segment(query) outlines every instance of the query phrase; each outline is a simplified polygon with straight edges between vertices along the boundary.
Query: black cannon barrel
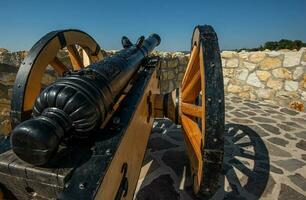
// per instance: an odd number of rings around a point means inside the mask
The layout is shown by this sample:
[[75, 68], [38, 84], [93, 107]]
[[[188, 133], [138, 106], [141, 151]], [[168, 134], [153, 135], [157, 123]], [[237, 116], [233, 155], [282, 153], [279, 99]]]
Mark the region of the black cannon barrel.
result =
[[125, 36], [122, 41], [124, 48], [114, 55], [78, 71], [70, 72], [43, 90], [37, 98], [32, 113], [34, 117], [21, 123], [12, 131], [11, 140], [12, 149], [18, 157], [27, 162], [36, 165], [43, 165], [47, 163], [57, 151], [59, 145], [63, 138], [73, 135], [77, 137], [88, 137], [90, 132], [101, 126], [107, 114], [122, 91], [131, 79], [134, 73], [137, 72], [140, 66], [146, 57], [160, 42], [160, 37], [156, 34], [152, 34], [145, 40], [142, 36], [134, 46]]

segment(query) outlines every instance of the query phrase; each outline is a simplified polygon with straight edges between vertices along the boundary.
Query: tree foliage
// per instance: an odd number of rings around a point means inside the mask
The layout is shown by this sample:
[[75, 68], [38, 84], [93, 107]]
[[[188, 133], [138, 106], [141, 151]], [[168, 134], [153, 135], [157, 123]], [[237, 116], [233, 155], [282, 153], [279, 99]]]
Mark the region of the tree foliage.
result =
[[256, 51], [260, 50], [262, 51], [266, 49], [273, 50], [287, 49], [291, 50], [295, 49], [298, 50], [303, 47], [306, 47], [306, 43], [304, 43], [300, 40], [294, 40], [282, 39], [278, 41], [269, 41], [259, 47], [255, 48], [244, 48], [237, 50], [239, 51], [243, 50], [250, 51]]

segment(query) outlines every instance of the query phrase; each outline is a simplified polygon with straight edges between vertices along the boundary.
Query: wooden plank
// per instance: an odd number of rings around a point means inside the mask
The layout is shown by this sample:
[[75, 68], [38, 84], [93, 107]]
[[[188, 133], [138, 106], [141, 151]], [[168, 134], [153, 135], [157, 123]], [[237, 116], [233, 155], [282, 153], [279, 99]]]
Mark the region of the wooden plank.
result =
[[148, 112], [148, 105], [147, 100], [149, 91], [156, 89], [157, 83], [155, 72], [153, 73], [152, 78], [141, 99], [140, 103], [137, 107], [129, 126], [126, 131], [125, 135], [123, 137], [112, 161], [109, 166], [97, 193], [95, 197], [96, 200], [109, 199], [114, 199], [118, 190], [122, 177], [121, 169], [124, 163], [127, 163], [128, 168], [127, 169], [126, 177], [128, 178], [128, 191], [127, 195], [124, 199], [132, 199], [134, 194], [138, 179], [147, 144], [153, 123], [154, 118], [151, 115], [149, 122], [147, 122]]
[[202, 113], [203, 108], [200, 106], [195, 105], [193, 104], [181, 102], [181, 109], [182, 113], [185, 113], [183, 114], [193, 116], [195, 117], [202, 118], [203, 112]]
[[84, 67], [83, 64], [82, 60], [78, 51], [75, 45], [73, 43], [72, 45], [68, 45], [67, 48], [69, 55], [70, 61], [71, 59], [72, 66], [74, 70], [79, 70]]

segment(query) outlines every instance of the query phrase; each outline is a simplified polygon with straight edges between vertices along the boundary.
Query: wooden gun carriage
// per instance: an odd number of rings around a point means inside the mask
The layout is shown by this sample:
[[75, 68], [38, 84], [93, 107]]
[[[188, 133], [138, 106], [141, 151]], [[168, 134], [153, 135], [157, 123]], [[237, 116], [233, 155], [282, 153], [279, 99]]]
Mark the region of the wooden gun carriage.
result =
[[[123, 49], [111, 56], [105, 57], [95, 40], [80, 30], [69, 30], [55, 31], [47, 34], [33, 46], [20, 68], [15, 82], [11, 107], [11, 117], [13, 130], [10, 136], [0, 140], [0, 199], [108, 199], [132, 199], [134, 194], [151, 129], [155, 118], [167, 117], [177, 124], [181, 123], [190, 162], [194, 193], [199, 197], [211, 197], [219, 186], [218, 181], [222, 169], [224, 122], [224, 98], [222, 68], [217, 36], [212, 27], [207, 25], [195, 27], [192, 38], [190, 59], [180, 88], [166, 94], [161, 94], [159, 88], [159, 79], [160, 57], [149, 55], [161, 40], [157, 34], [153, 34], [146, 39], [142, 35], [134, 45], [126, 36], [122, 38]], [[40, 83], [44, 72], [47, 66], [52, 66], [59, 76], [58, 80], [43, 89]], [[56, 55], [63, 47], [67, 49], [72, 66], [65, 65]]]

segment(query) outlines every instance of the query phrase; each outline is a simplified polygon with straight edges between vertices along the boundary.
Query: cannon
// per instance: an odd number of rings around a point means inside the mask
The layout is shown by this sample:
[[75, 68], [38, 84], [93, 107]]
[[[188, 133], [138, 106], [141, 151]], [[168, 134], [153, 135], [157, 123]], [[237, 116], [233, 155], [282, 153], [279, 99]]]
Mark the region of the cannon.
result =
[[[11, 105], [11, 118], [13, 130], [9, 137], [0, 139], [0, 187], [5, 198], [29, 199], [133, 199], [141, 167], [154, 119], [166, 117], [181, 125], [190, 162], [194, 193], [199, 197], [211, 197], [220, 186], [219, 179], [222, 168], [224, 135], [224, 98], [222, 68], [217, 36], [212, 27], [208, 25], [195, 27], [192, 37], [190, 58], [180, 87], [167, 94], [160, 93], [159, 72], [162, 58], [150, 55], [153, 50], [162, 41], [156, 33], [146, 38], [141, 36], [134, 45], [125, 35], [121, 41], [123, 49], [108, 57], [91, 36], [79, 30], [61, 30], [48, 33], [33, 46], [19, 69], [13, 90], [13, 97]], [[43, 86], [41, 82], [46, 67], [52, 67], [59, 78], [49, 85]], [[70, 59], [68, 64], [59, 60], [59, 54], [64, 48], [67, 52]]]

